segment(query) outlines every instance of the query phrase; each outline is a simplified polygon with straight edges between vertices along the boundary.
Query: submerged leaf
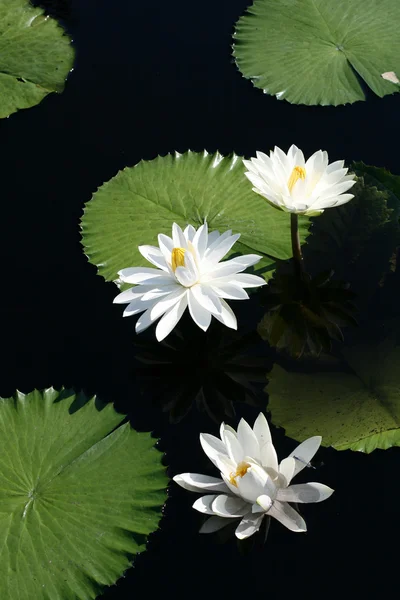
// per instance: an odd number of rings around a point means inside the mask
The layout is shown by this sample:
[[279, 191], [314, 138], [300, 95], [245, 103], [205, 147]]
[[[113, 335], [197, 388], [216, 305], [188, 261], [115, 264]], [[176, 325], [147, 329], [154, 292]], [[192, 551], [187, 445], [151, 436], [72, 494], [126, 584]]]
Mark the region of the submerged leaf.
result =
[[378, 448], [384, 449], [400, 445], [400, 320], [385, 323], [371, 323], [363, 333], [359, 332], [354, 343], [342, 348], [343, 363], [338, 362], [328, 370], [317, 363], [311, 371], [291, 372], [278, 365], [274, 366], [268, 377], [269, 408], [274, 424], [284, 427], [287, 435], [301, 441], [313, 435], [322, 435], [323, 445], [330, 445], [339, 450], [351, 449], [369, 453]]

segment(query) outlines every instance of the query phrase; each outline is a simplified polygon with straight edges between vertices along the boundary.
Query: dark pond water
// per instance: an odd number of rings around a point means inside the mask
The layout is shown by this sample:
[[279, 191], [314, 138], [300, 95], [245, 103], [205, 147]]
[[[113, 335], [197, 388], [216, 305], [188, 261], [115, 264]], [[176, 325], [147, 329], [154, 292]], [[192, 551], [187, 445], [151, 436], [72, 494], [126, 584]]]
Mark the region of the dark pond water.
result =
[[[308, 155], [320, 148], [328, 150], [330, 159], [361, 160], [400, 173], [398, 143], [400, 128], [399, 96], [378, 99], [369, 93], [367, 102], [336, 108], [295, 106], [267, 97], [240, 76], [230, 58], [232, 26], [248, 4], [248, 0], [159, 1], [66, 0], [47, 4], [72, 33], [78, 57], [63, 95], [50, 95], [39, 105], [0, 122], [2, 195], [1, 248], [3, 290], [0, 302], [2, 357], [1, 396], [10, 396], [15, 388], [25, 390], [63, 385], [86, 389], [116, 403], [117, 409], [128, 412], [136, 429], [155, 431], [170, 475], [186, 471], [213, 473], [198, 444], [198, 431], [216, 432], [217, 426], [204, 410], [192, 409], [182, 421], [172, 425], [162, 408], [173, 404], [172, 418], [183, 414], [202, 385], [208, 403], [220, 419], [226, 398], [254, 403], [235, 402], [234, 425], [241, 415], [253, 421], [265, 399], [261, 390], [271, 357], [252, 334], [261, 312], [255, 303], [240, 306], [241, 326], [236, 338], [215, 324], [206, 337], [188, 324], [185, 343], [177, 341], [175, 350], [165, 351], [170, 364], [143, 367], [139, 357], [161, 358], [152, 332], [136, 339], [131, 321], [121, 319], [121, 307], [112, 304], [116, 286], [104, 282], [82, 254], [78, 224], [84, 205], [98, 187], [127, 165], [176, 150], [208, 150], [253, 155], [256, 149], [268, 150], [276, 144], [285, 150], [294, 142]], [[321, 449], [316, 479], [336, 489], [330, 501], [303, 509], [309, 533], [296, 536], [274, 522], [266, 545], [252, 547], [246, 555], [239, 552], [234, 540], [218, 545], [213, 537], [197, 535], [201, 517], [191, 509], [194, 496], [172, 485], [160, 530], [150, 537], [147, 552], [138, 557], [135, 568], [103, 595], [108, 599], [143, 597], [277, 597], [330, 597], [357, 598], [379, 596], [397, 588], [399, 519], [399, 449], [364, 454]], [[291, 451], [296, 444], [277, 430], [272, 431], [279, 456]], [[227, 376], [233, 357], [244, 353], [248, 359], [237, 360], [234, 369], [243, 383], [253, 381], [253, 394]], [[384, 308], [398, 314], [399, 295]]]

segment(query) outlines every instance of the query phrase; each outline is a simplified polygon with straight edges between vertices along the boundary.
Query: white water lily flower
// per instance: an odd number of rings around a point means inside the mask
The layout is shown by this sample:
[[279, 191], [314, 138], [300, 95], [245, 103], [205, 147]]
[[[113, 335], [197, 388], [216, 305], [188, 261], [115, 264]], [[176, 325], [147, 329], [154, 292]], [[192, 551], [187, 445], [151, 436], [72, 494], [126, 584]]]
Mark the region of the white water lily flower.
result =
[[139, 246], [140, 254], [157, 268], [136, 267], [122, 269], [118, 274], [123, 282], [136, 286], [121, 293], [114, 299], [114, 303], [129, 303], [122, 316], [127, 317], [143, 312], [136, 324], [136, 333], [142, 332], [161, 317], [156, 329], [157, 341], [163, 340], [177, 324], [187, 307], [195, 323], [205, 331], [209, 328], [212, 316], [228, 327], [237, 329], [236, 317], [225, 299], [244, 300], [249, 297], [244, 288], [258, 287], [266, 284], [263, 278], [242, 272], [247, 268], [259, 262], [262, 257], [254, 254], [242, 255], [220, 263], [222, 258], [228, 253], [241, 234], [232, 235], [230, 230], [221, 235], [218, 231], [208, 232], [207, 222], [196, 230], [189, 224], [184, 231], [174, 222], [172, 229], [172, 238], [160, 233], [158, 237], [159, 247], [149, 246]]
[[290, 486], [292, 478], [311, 462], [321, 443], [321, 436], [314, 436], [304, 441], [286, 458], [279, 464], [267, 421], [264, 415], [260, 413], [252, 429], [246, 421], [241, 419], [237, 431], [222, 423], [220, 430], [221, 440], [210, 434], [200, 434], [200, 440], [204, 451], [220, 472], [221, 478], [216, 478], [194, 473], [183, 473], [173, 478], [180, 486], [190, 491], [208, 493], [197, 500], [192, 506], [198, 511], [211, 516], [200, 529], [201, 534], [213, 532], [227, 525], [231, 519], [241, 519], [235, 534], [240, 539], [247, 538], [259, 530], [263, 518], [267, 515], [276, 519], [293, 532], [306, 532], [306, 525], [302, 517], [289, 503], [307, 503], [320, 502], [328, 498], [335, 491], [325, 485], [315, 482]]
[[293, 144], [286, 155], [278, 146], [271, 152], [269, 157], [261, 152], [257, 152], [257, 158], [242, 161], [248, 170], [245, 174], [254, 186], [253, 190], [262, 196], [271, 204], [282, 211], [310, 216], [320, 215], [326, 208], [336, 207], [346, 203], [355, 196], [345, 193], [355, 184], [355, 174], [347, 174], [348, 169], [344, 167], [344, 161], [338, 161], [328, 164], [328, 155], [326, 151], [318, 150], [306, 162], [302, 151]]

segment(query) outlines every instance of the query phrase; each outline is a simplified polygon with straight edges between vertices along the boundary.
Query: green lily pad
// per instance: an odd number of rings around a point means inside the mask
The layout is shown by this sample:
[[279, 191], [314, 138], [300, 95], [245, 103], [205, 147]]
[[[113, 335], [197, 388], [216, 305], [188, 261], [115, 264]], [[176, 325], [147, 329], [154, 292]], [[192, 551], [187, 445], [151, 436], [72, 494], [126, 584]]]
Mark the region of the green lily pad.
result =
[[[276, 259], [289, 259], [292, 255], [290, 233], [290, 220], [288, 215], [272, 207], [260, 196], [254, 193], [244, 173], [245, 169], [241, 158], [235, 155], [224, 157], [220, 154], [196, 153], [190, 151], [184, 154], [169, 155], [149, 161], [142, 161], [134, 167], [125, 169], [98, 189], [91, 200], [86, 205], [81, 224], [85, 251], [90, 261], [98, 267], [99, 274], [109, 281], [117, 281], [118, 271], [129, 266], [150, 266], [138, 251], [138, 245], [157, 245], [157, 234], [162, 233], [171, 235], [173, 221], [183, 227], [190, 223], [197, 228], [207, 219], [210, 232], [218, 229], [221, 233], [229, 229], [242, 235], [229, 254], [257, 253], [264, 257], [256, 267], [256, 272], [268, 279], [272, 276]], [[308, 232], [309, 220], [303, 216], [300, 220], [300, 234], [303, 242]]]
[[374, 328], [372, 324], [361, 334], [355, 344], [344, 348], [342, 352], [345, 368], [340, 368], [339, 364], [306, 372], [291, 372], [278, 365], [274, 366], [268, 377], [269, 409], [274, 424], [284, 427], [288, 436], [301, 441], [313, 435], [321, 435], [323, 445], [332, 446], [338, 450], [350, 449], [369, 453], [378, 448], [383, 449], [400, 445], [400, 330], [399, 321], [388, 323], [383, 328], [381, 323], [376, 324], [376, 330], [387, 332], [385, 338], [378, 339], [371, 333]]
[[1, 600], [86, 600], [96, 598], [104, 586], [113, 584], [131, 564], [134, 554], [145, 549], [146, 536], [157, 528], [161, 513], [160, 507], [166, 500], [165, 489], [168, 481], [161, 463], [161, 455], [154, 447], [155, 440], [148, 434], [135, 432], [128, 423], [121, 425], [124, 417], [116, 412], [111, 404], [102, 404], [95, 398], [90, 399], [66, 390], [58, 392], [51, 388], [43, 392], [35, 391], [27, 395], [17, 392], [13, 398], [0, 399], [0, 562]]
[[69, 38], [55, 20], [44, 15], [43, 9], [34, 7], [25, 0], [1, 0], [0, 7], [0, 118], [6, 117], [19, 109], [29, 108], [37, 104], [47, 95], [52, 92], [60, 92], [64, 89], [65, 80], [72, 67], [74, 58], [74, 51]]
[[396, 0], [285, 0], [256, 0], [237, 23], [234, 38], [234, 55], [239, 69], [245, 77], [251, 79], [254, 85], [267, 93], [296, 104], [320, 105], [339, 105], [365, 99], [363, 85], [367, 85], [380, 97], [399, 91], [398, 85], [381, 77], [390, 70], [400, 74], [400, 37], [398, 33], [398, 25], [400, 21], [400, 3]]

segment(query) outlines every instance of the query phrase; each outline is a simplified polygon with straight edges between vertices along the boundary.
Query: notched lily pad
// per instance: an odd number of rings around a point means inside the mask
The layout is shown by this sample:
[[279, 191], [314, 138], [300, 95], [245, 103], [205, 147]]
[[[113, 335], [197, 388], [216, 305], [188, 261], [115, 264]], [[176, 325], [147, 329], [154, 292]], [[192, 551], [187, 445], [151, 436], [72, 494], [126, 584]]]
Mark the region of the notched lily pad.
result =
[[[117, 281], [119, 269], [134, 266], [149, 266], [138, 250], [138, 246], [144, 244], [157, 245], [157, 234], [162, 233], [170, 235], [173, 221], [183, 227], [190, 223], [197, 228], [207, 219], [209, 231], [218, 230], [222, 233], [229, 229], [242, 235], [229, 255], [254, 253], [263, 255], [263, 259], [256, 265], [256, 272], [268, 279], [272, 276], [276, 259], [287, 259], [292, 255], [288, 214], [275, 210], [260, 196], [254, 193], [245, 175], [245, 168], [240, 157], [235, 154], [225, 157], [219, 154], [198, 153], [190, 152], [183, 154], [168, 155], [149, 161], [142, 161], [134, 167], [126, 168], [100, 187], [86, 206], [82, 222], [83, 244], [90, 261], [98, 267], [99, 274], [109, 281]], [[309, 220], [303, 216], [300, 220], [301, 241], [305, 240], [308, 232]]]
[[161, 455], [154, 447], [155, 440], [148, 434], [135, 432], [128, 423], [121, 425], [124, 416], [116, 413], [112, 404], [102, 404], [95, 398], [90, 399], [67, 390], [59, 392], [51, 388], [43, 392], [35, 391], [27, 395], [17, 392], [13, 398], [0, 399], [0, 562], [1, 600], [87, 600], [96, 598], [105, 586], [114, 583], [131, 564], [133, 556], [144, 549], [147, 535], [157, 528], [168, 482], [161, 464]]
[[61, 92], [64, 87], [66, 78], [73, 65], [74, 51], [69, 38], [55, 20], [45, 15], [43, 9], [34, 7], [25, 0], [2, 0], [0, 4], [0, 118], [6, 117], [19, 109], [28, 108], [37, 104], [47, 95], [52, 92]]
[[400, 21], [400, 3], [396, 0], [280, 0], [256, 0], [237, 23], [234, 38], [234, 55], [239, 69], [245, 77], [251, 79], [255, 86], [267, 93], [296, 104], [320, 105], [336, 105], [365, 100], [364, 84], [380, 97], [399, 91], [399, 86], [381, 75], [388, 72], [400, 73], [400, 37], [398, 33], [398, 25]]

